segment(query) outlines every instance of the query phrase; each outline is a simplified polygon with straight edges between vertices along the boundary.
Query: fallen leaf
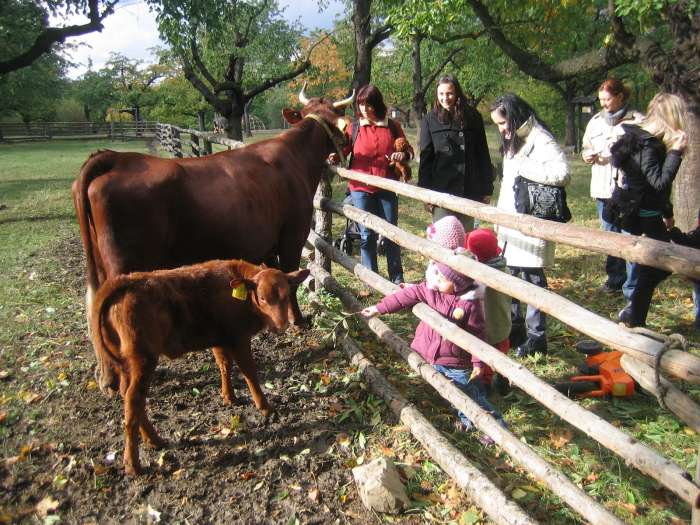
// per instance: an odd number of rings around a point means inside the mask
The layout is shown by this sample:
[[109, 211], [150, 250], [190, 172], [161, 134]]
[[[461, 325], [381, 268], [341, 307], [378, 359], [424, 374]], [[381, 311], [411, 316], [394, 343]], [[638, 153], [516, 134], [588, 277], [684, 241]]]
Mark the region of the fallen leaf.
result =
[[48, 515], [45, 519], [44, 517], [43, 525], [56, 525], [60, 523], [62, 521], [60, 516], [56, 514], [51, 514], [53, 515]]
[[0, 423], [2, 423], [6, 420], [7, 416], [7, 412], [5, 411], [0, 411]]
[[350, 437], [347, 433], [342, 432], [336, 435], [336, 441], [340, 446], [345, 447], [349, 447], [351, 442], [351, 438]]
[[50, 496], [45, 496], [35, 507], [35, 512], [42, 518], [46, 518], [46, 516], [56, 510], [59, 506], [59, 502], [54, 499]]
[[618, 505], [622, 508], [626, 510], [636, 516], [639, 512], [637, 506], [633, 504], [629, 503], [619, 503]]
[[549, 438], [551, 443], [555, 448], [559, 449], [569, 443], [573, 439], [574, 433], [569, 429], [561, 429], [556, 431], [549, 434]]
[[512, 492], [511, 494], [512, 496], [515, 500], [519, 500], [527, 496], [527, 493], [523, 490], [519, 488], [515, 488]]
[[94, 472], [95, 475], [99, 476], [103, 475], [108, 472], [108, 468], [105, 466], [98, 463], [96, 464], [95, 464], [93, 468]]
[[331, 381], [331, 376], [325, 373], [323, 373], [320, 375], [320, 379], [323, 384], [328, 385]]
[[242, 472], [239, 476], [240, 479], [246, 481], [251, 479], [255, 477], [256, 473], [253, 471], [244, 471], [246, 472]]
[[253, 491], [256, 491], [263, 487], [264, 481], [261, 481], [255, 485], [253, 489]]
[[588, 483], [591, 483], [596, 481], [599, 479], [599, 475], [595, 472], [591, 472], [585, 479]]
[[318, 499], [319, 494], [319, 490], [316, 488], [309, 490], [308, 495], [308, 497], [311, 501], [316, 502]]
[[0, 370], [0, 380], [8, 379], [11, 375], [10, 371], [6, 370]]
[[478, 522], [480, 518], [479, 514], [474, 510], [469, 510], [462, 513], [459, 518], [459, 525], [472, 525]]
[[186, 470], [184, 469], [179, 469], [172, 473], [172, 477], [176, 480], [179, 480], [186, 472]]
[[362, 298], [366, 298], [370, 296], [372, 292], [371, 292], [367, 290], [362, 290], [358, 292], [358, 297]]
[[431, 483], [430, 482], [426, 480], [422, 480], [420, 484], [420, 486], [423, 490], [427, 491], [431, 491], [433, 487]]
[[231, 434], [231, 432], [232, 432], [230, 428], [224, 428], [220, 429], [220, 434], [225, 437]]
[[692, 428], [688, 427], [684, 427], [684, 429], [683, 430], [686, 435], [692, 436], [696, 435], [696, 433]]
[[30, 392], [22, 392], [21, 397], [26, 404], [31, 404], [41, 399], [43, 397], [39, 394]]
[[98, 388], [97, 382], [93, 380], [89, 380], [91, 381], [88, 381], [85, 387], [88, 390], [94, 390]]
[[385, 446], [381, 446], [381, 451], [383, 455], [389, 457], [393, 457], [394, 453], [393, 449], [389, 447]]

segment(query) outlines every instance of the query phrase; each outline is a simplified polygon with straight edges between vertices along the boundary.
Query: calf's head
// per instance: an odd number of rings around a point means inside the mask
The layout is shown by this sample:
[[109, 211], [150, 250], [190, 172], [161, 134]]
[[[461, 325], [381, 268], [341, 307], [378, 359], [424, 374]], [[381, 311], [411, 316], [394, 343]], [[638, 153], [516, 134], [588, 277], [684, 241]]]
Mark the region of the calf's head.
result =
[[277, 333], [284, 331], [289, 323], [289, 315], [290, 295], [302, 281], [310, 274], [308, 269], [285, 273], [277, 269], [263, 268], [251, 279], [230, 281], [234, 291], [242, 284], [250, 291], [252, 305], [257, 314], [264, 319], [266, 327]]

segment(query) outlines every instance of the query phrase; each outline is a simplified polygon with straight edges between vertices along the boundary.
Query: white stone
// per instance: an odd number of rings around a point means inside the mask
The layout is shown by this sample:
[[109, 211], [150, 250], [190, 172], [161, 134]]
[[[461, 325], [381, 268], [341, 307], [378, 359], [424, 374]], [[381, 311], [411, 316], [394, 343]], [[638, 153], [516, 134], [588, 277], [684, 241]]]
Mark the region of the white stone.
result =
[[366, 508], [378, 512], [395, 514], [400, 512], [410, 504], [404, 486], [399, 477], [398, 472], [392, 461], [385, 458], [379, 458], [362, 466], [353, 468], [352, 472], [362, 501]]

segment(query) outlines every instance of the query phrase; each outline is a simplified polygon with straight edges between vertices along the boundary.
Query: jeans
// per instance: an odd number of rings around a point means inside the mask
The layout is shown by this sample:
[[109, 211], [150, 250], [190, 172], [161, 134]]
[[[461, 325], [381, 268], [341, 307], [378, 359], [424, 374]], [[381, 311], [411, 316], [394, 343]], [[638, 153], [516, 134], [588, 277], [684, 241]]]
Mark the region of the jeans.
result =
[[[523, 319], [520, 300], [513, 298], [511, 308], [511, 317], [513, 325], [526, 323], [527, 329], [527, 340], [538, 349], [546, 344], [546, 314], [540, 310], [528, 304], [527, 306], [525, 319]], [[508, 266], [507, 268], [510, 274], [538, 286], [546, 289], [548, 285], [543, 268], [521, 267]]]
[[[639, 264], [637, 270], [637, 281], [632, 294], [631, 294], [628, 307], [631, 314], [630, 320], [633, 326], [644, 326], [654, 291], [660, 282], [670, 275], [670, 272], [656, 268]], [[644, 234], [649, 238], [664, 241], [669, 241], [670, 236], [660, 215], [652, 217], [641, 217], [637, 218], [639, 231], [634, 232], [639, 235]]]
[[[451, 380], [458, 388], [473, 400], [483, 409], [491, 415], [505, 428], [508, 428], [502, 416], [498, 411], [488, 400], [486, 396], [484, 387], [479, 380], [474, 381], [470, 381], [469, 378], [471, 371], [467, 369], [462, 369], [450, 368], [437, 364], [433, 364], [434, 369], [444, 376]], [[459, 411], [458, 415], [462, 423], [467, 431], [474, 429], [474, 424], [466, 415]]]
[[700, 329], [700, 281], [696, 280], [693, 280], [693, 293], [694, 311], [695, 317], [694, 324], [695, 328]]
[[[394, 225], [398, 223], [398, 197], [395, 193], [385, 190], [380, 190], [373, 193], [362, 191], [352, 191], [351, 195], [354, 206], [377, 216]], [[377, 257], [377, 233], [363, 225], [358, 223], [360, 230], [360, 242], [361, 264], [369, 268], [376, 273], [378, 272]], [[386, 238], [385, 245], [389, 280], [396, 284], [404, 282], [401, 258], [400, 247]]]
[[[622, 288], [627, 279], [626, 263], [623, 259], [608, 255], [606, 261], [605, 267], [607, 276], [606, 286], [612, 289], [618, 289]], [[617, 226], [604, 220], [603, 215], [603, 210], [606, 200], [598, 198], [596, 201], [596, 205], [602, 229], [605, 231], [620, 233], [621, 229]]]

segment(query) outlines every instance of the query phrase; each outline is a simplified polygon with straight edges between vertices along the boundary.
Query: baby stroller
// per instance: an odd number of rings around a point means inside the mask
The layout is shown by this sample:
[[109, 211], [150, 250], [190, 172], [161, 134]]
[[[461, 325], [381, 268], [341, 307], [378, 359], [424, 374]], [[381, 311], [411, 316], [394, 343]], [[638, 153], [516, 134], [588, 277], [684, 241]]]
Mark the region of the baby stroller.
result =
[[[353, 255], [354, 242], [359, 242], [361, 236], [359, 224], [347, 218], [346, 223], [346, 227], [342, 236], [334, 240], [333, 243], [334, 247], [347, 254], [348, 255]], [[377, 251], [378, 255], [385, 255], [385, 239], [383, 236], [379, 236], [377, 240]], [[349, 192], [347, 192], [342, 204], [353, 205], [352, 198]]]
[[[359, 242], [360, 238], [360, 232], [359, 225], [355, 222], [348, 219], [346, 221], [346, 227], [342, 235], [333, 241], [333, 246], [348, 255], [352, 255], [354, 242]], [[343, 201], [343, 204], [353, 205], [352, 198], [349, 191]]]

